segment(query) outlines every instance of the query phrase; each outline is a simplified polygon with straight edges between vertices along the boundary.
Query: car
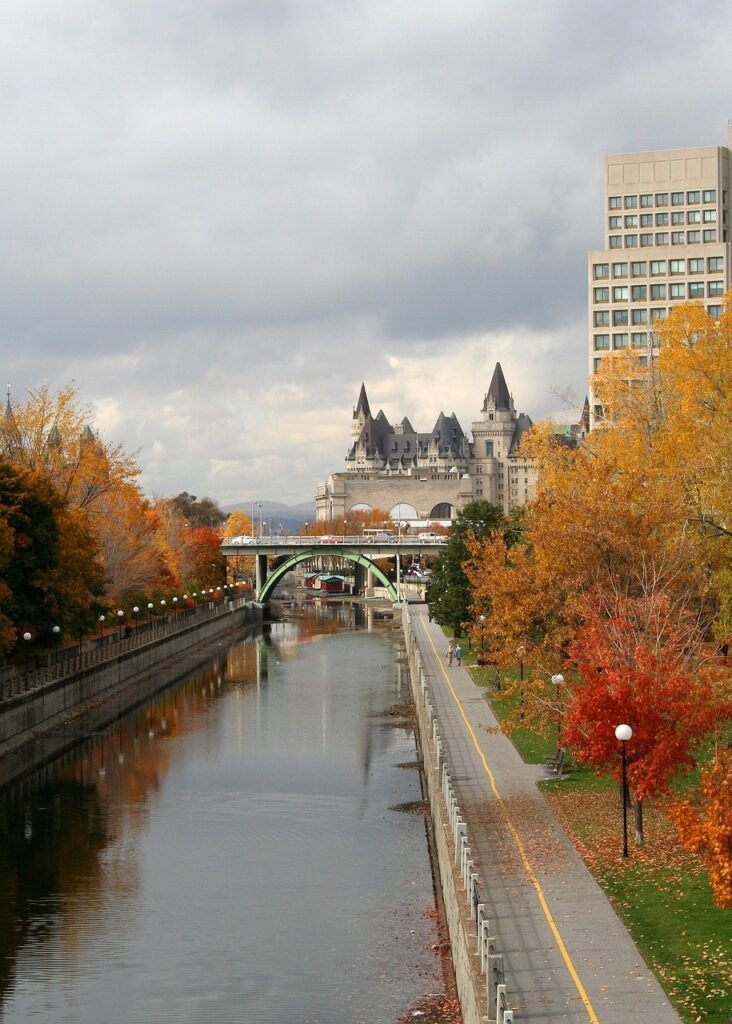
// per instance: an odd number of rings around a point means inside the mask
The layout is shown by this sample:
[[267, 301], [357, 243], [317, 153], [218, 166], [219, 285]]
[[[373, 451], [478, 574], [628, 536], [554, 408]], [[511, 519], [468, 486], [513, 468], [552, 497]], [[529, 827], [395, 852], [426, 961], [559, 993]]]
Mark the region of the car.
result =
[[323, 544], [339, 544], [343, 542], [343, 537], [332, 535], [323, 535], [316, 538], [318, 543]]
[[233, 545], [240, 545], [257, 544], [257, 538], [247, 535], [243, 535], [241, 536], [233, 537], [224, 539], [224, 544]]

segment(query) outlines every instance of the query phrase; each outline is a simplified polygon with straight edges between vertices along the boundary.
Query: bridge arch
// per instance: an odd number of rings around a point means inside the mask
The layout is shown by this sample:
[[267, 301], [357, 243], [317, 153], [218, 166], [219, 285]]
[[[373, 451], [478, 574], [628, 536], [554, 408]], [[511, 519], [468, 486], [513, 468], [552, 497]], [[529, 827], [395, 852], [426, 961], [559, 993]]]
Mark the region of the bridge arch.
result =
[[[323, 553], [321, 549], [309, 549], [298, 552], [288, 558], [272, 572], [257, 596], [258, 603], [263, 604], [268, 601], [277, 584], [287, 572], [294, 568], [297, 564], [311, 559]], [[328, 548], [328, 555], [337, 555], [362, 566], [370, 570], [381, 582], [395, 602], [399, 600], [396, 587], [370, 557], [359, 552], [354, 552], [336, 546]]]

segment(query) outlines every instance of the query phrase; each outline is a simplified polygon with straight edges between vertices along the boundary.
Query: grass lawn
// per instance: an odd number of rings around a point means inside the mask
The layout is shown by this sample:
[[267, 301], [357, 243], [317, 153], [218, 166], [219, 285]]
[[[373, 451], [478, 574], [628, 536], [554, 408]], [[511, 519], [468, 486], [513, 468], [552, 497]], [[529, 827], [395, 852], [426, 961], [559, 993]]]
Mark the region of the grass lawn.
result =
[[[721, 910], [715, 906], [701, 860], [681, 849], [673, 826], [667, 816], [663, 798], [644, 805], [645, 846], [636, 850], [631, 818], [629, 858], [622, 859], [622, 821], [618, 787], [612, 780], [600, 778], [583, 766], [575, 766], [566, 778], [542, 783], [545, 795], [598, 883], [602, 886], [683, 1020], [689, 1024], [732, 1024], [732, 910]], [[525, 762], [538, 763], [555, 748], [555, 737], [542, 738], [519, 728], [510, 736]], [[471, 666], [469, 656], [466, 660], [476, 682], [486, 687], [486, 695], [499, 721], [508, 711], [500, 691], [494, 688], [496, 669]]]

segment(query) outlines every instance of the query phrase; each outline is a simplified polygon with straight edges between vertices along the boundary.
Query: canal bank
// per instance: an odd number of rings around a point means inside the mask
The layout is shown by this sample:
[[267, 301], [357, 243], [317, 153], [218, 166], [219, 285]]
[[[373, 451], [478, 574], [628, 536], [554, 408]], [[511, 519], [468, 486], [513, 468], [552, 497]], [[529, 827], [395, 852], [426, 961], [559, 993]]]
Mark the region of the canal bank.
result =
[[4, 696], [0, 703], [0, 785], [5, 785], [60, 754], [86, 736], [104, 728], [116, 719], [209, 658], [229, 637], [259, 631], [262, 626], [262, 608], [252, 603], [241, 600], [180, 622], [171, 620], [168, 625], [108, 646], [107, 650], [64, 660], [43, 672], [32, 673], [27, 688], [16, 687], [16, 692]]

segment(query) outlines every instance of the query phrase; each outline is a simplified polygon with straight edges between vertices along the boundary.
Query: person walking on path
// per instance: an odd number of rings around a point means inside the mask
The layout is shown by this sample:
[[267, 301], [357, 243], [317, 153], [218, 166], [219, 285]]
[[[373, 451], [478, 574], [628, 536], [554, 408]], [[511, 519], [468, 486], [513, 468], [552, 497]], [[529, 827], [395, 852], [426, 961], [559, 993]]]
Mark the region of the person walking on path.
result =
[[454, 650], [452, 644], [453, 643], [449, 643], [445, 655], [448, 665], [448, 666], [452, 666], [454, 654]]
[[460, 645], [457, 645], [454, 653], [456, 662], [458, 667], [462, 666], [461, 665], [463, 653]]

